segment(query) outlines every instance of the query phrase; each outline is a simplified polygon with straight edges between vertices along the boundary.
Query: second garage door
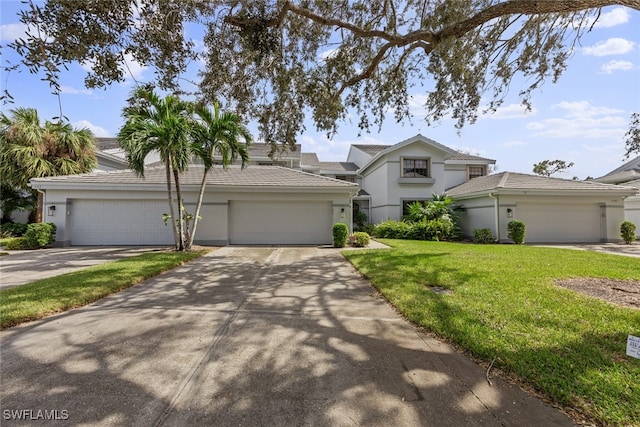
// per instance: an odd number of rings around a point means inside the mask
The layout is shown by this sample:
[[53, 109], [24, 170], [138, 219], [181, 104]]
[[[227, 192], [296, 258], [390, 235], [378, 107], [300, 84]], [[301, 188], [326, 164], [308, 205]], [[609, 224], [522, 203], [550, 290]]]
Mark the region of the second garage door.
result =
[[330, 244], [332, 240], [332, 203], [320, 201], [316, 202], [270, 201], [231, 201], [229, 207], [229, 238], [231, 244]]
[[566, 242], [570, 243], [579, 242], [600, 242], [602, 231], [601, 207], [596, 204], [557, 205], [547, 204], [517, 204], [517, 218], [525, 223], [526, 229], [526, 242]]

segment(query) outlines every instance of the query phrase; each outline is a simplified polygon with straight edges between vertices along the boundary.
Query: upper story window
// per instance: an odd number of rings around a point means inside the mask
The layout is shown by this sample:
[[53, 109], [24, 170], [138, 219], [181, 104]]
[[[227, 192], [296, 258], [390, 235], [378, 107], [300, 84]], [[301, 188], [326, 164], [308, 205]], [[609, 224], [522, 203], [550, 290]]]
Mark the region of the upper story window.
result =
[[402, 161], [402, 177], [413, 178], [430, 178], [430, 172], [429, 168], [430, 164], [429, 159], [420, 159], [404, 158]]
[[480, 165], [482, 166], [468, 166], [468, 178], [469, 180], [473, 178], [484, 176], [486, 175], [486, 166]]
[[356, 176], [354, 175], [337, 175], [336, 174], [335, 179], [342, 180], [349, 182], [355, 183], [356, 181]]

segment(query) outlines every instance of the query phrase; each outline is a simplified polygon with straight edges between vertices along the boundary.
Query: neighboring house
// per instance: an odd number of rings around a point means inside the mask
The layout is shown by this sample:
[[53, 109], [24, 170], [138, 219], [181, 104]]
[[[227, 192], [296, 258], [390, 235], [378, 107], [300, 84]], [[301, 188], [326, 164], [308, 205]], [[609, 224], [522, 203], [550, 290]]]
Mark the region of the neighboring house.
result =
[[504, 172], [488, 176], [477, 178], [448, 190], [447, 194], [457, 201], [462, 208], [460, 225], [465, 236], [472, 237], [474, 228], [489, 228], [500, 242], [508, 242], [507, 223], [514, 219], [524, 221], [526, 228], [526, 242], [534, 243], [579, 242], [617, 242], [621, 240], [619, 227], [624, 218], [624, 199], [637, 194], [637, 188], [626, 187], [589, 181], [569, 180], [508, 172]]
[[[226, 170], [215, 166], [208, 175], [206, 191], [195, 243], [217, 245], [236, 244], [332, 244], [332, 225], [337, 222], [351, 223], [351, 199], [358, 191], [357, 184], [337, 180], [282, 167], [266, 166], [252, 166], [246, 169], [233, 166]], [[167, 245], [173, 242], [172, 230], [162, 220], [163, 214], [168, 212], [165, 169], [161, 166], [147, 168], [143, 179], [130, 170], [31, 179], [32, 188], [45, 192], [44, 209], [45, 221], [57, 224], [57, 240], [59, 245]], [[181, 176], [181, 186], [187, 211], [193, 214], [203, 170], [201, 166], [194, 165]]]
[[[640, 189], [640, 155], [605, 175], [594, 180], [598, 182], [623, 185]], [[636, 224], [637, 236], [640, 240], [640, 191], [638, 195], [632, 196], [625, 199], [625, 219]]]

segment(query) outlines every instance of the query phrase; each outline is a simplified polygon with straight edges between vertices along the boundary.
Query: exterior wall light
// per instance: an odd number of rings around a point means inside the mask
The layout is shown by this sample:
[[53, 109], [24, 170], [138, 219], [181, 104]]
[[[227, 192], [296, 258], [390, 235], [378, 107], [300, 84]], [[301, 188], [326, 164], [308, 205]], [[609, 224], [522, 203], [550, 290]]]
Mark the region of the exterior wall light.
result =
[[54, 216], [56, 208], [56, 206], [54, 205], [52, 205], [48, 207], [48, 216]]
[[513, 218], [513, 210], [510, 208], [507, 209], [508, 218]]

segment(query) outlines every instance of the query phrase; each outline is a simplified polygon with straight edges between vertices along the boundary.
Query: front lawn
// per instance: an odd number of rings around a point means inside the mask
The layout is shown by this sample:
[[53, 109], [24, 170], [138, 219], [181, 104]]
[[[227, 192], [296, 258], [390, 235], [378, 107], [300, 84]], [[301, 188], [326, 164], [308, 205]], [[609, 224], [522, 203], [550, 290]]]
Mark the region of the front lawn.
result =
[[592, 252], [516, 245], [481, 245], [454, 243], [382, 240], [395, 248], [387, 250], [344, 252], [344, 256], [394, 305], [411, 321], [462, 347], [487, 363], [495, 359], [494, 367], [522, 378], [537, 390], [559, 404], [605, 425], [640, 425], [640, 360], [626, 356], [626, 342], [628, 334], [640, 336], [640, 310], [620, 307], [555, 285], [554, 279], [580, 277], [640, 280], [640, 259]]
[[6, 328], [28, 321], [42, 318], [49, 315], [85, 305], [185, 263], [202, 255], [209, 250], [188, 252], [152, 252], [86, 268], [78, 271], [6, 289], [0, 291], [0, 328]]

